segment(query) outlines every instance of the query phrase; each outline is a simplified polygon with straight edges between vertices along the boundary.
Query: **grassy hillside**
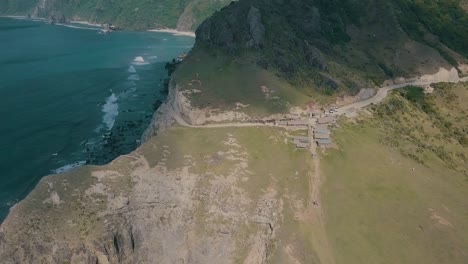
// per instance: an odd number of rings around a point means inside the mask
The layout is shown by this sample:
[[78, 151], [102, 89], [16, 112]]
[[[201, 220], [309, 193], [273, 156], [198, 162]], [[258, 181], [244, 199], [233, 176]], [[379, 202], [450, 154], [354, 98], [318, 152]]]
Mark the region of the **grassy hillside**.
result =
[[[224, 52], [223, 60], [230, 56], [232, 62], [247, 56], [255, 67], [263, 68], [289, 83], [305, 96], [314, 98], [319, 94], [333, 96], [347, 94], [356, 94], [360, 88], [380, 85], [384, 80], [400, 76], [407, 77], [436, 72], [439, 66], [449, 68], [467, 61], [467, 52], [465, 43], [468, 39], [468, 14], [463, 11], [458, 0], [449, 1], [367, 0], [363, 1], [347, 0], [321, 1], [316, 0], [290, 1], [241, 0], [216, 13], [198, 28], [196, 49]], [[201, 61], [194, 69], [207, 66], [217, 64]]]
[[366, 117], [355, 123], [343, 122], [334, 134], [339, 148], [327, 152], [323, 160], [322, 172], [326, 175], [326, 182], [322, 190], [323, 207], [327, 216], [326, 228], [338, 263], [466, 263], [468, 256], [466, 250], [468, 243], [468, 218], [467, 209], [468, 186], [467, 161], [468, 149], [466, 145], [467, 107], [465, 103], [468, 98], [468, 85], [445, 85], [437, 86], [432, 95], [426, 95], [412, 88], [395, 93], [383, 104], [373, 108], [371, 117]]
[[290, 84], [269, 71], [255, 65], [255, 63], [249, 55], [241, 56], [234, 59], [222, 52], [212, 51], [207, 51], [203, 49], [194, 49], [177, 70], [175, 78], [180, 90], [185, 91], [198, 91], [190, 96], [192, 106], [199, 108], [211, 107], [226, 110], [239, 110], [239, 103], [244, 104], [240, 108], [249, 115], [261, 117], [270, 115], [276, 113], [284, 113], [289, 111], [289, 107], [293, 105], [301, 105], [307, 103], [309, 99], [297, 90]]
[[172, 28], [177, 28], [179, 19], [183, 13], [189, 18], [185, 18], [188, 22], [181, 24], [183, 30], [193, 30], [206, 18], [229, 2], [225, 0], [158, 0], [155, 1], [131, 0], [112, 1], [114, 0], [83, 0], [79, 1], [65, 0], [51, 0], [45, 1], [44, 7], [40, 7], [37, 0], [22, 0], [16, 1], [4, 0], [0, 0], [0, 14], [18, 14], [23, 15], [30, 14], [34, 14], [40, 17], [48, 17], [52, 15], [63, 14], [68, 18], [77, 19], [101, 23], [113, 23], [121, 27], [132, 29], [145, 29], [154, 28], [161, 26]]

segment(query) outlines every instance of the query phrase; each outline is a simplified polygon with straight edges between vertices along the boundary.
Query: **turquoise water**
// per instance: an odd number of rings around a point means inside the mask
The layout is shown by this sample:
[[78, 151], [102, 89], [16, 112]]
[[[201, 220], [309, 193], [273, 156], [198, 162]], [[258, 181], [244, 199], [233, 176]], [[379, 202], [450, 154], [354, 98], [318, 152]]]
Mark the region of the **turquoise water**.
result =
[[42, 177], [51, 173], [61, 172], [85, 163], [104, 164], [119, 155], [132, 151], [137, 145], [141, 135], [149, 123], [155, 107], [165, 97], [161, 92], [163, 79], [167, 74], [164, 68], [165, 63], [181, 53], [190, 49], [194, 42], [193, 38], [160, 33], [144, 32], [117, 32], [106, 35], [98, 34], [96, 28], [71, 28], [63, 26], [52, 26], [39, 22], [0, 18], [0, 222], [4, 219], [10, 207], [30, 192]]

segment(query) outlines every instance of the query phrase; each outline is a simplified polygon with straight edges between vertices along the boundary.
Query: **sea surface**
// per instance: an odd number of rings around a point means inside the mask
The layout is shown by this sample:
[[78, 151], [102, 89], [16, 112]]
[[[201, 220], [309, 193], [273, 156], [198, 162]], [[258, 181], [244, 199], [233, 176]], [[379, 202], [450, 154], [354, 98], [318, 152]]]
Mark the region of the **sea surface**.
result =
[[5, 18], [0, 18], [0, 223], [6, 216], [10, 207], [25, 197], [43, 176], [66, 171], [85, 164], [103, 164], [122, 154], [130, 152], [138, 146], [140, 137], [149, 124], [153, 113], [165, 96], [162, 92], [163, 80], [168, 75], [164, 67], [166, 62], [191, 49], [195, 39], [190, 37], [176, 36], [166, 33], [144, 32], [116, 32], [109, 34], [99, 34], [99, 29], [84, 25], [52, 26], [42, 22]]

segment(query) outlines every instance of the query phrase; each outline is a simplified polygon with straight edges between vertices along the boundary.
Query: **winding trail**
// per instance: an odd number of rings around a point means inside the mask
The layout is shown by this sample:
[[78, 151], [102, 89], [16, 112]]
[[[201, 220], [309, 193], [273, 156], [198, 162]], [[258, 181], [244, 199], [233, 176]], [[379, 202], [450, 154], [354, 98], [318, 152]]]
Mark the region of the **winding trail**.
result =
[[[304, 212], [312, 227], [316, 231], [313, 241], [315, 247], [320, 249], [319, 259], [324, 263], [331, 264], [335, 263], [333, 252], [325, 227], [326, 220], [324, 212], [321, 205], [320, 192], [320, 188], [324, 181], [324, 175], [321, 175], [320, 164], [320, 158], [317, 154], [317, 147], [314, 143], [313, 132], [311, 129], [308, 134], [311, 142], [309, 150], [313, 158], [313, 169], [309, 174], [309, 182], [310, 194], [307, 208]], [[333, 115], [337, 116], [346, 115], [350, 115], [367, 106], [381, 102], [387, 97], [390, 91], [409, 86], [424, 86], [440, 82], [438, 81], [429, 82], [427, 81], [416, 80], [414, 81], [386, 86], [379, 89], [373, 97], [338, 108]], [[249, 122], [238, 122], [196, 125], [190, 124], [183, 119], [179, 112], [172, 108], [171, 113], [172, 117], [179, 125], [194, 128], [215, 128], [238, 127], [282, 127], [271, 123]], [[465, 77], [450, 81], [445, 81], [455, 83], [468, 81], [468, 77]]]
[[[398, 84], [387, 86], [380, 88], [374, 96], [368, 99], [357, 102], [338, 108], [334, 115], [338, 116], [343, 115], [347, 115], [357, 111], [358, 110], [371, 104], [375, 104], [380, 102], [384, 100], [388, 95], [389, 91], [410, 86], [424, 86], [429, 85], [440, 82], [431, 82], [415, 81], [413, 82], [409, 82], [401, 84]], [[468, 77], [458, 79], [457, 81], [452, 81], [452, 83], [464, 82], [468, 82]]]
[[[349, 115], [369, 105], [379, 103], [385, 99], [388, 95], [389, 91], [410, 86], [423, 86], [430, 85], [436, 83], [440, 83], [440, 81], [432, 82], [418, 81], [406, 82], [408, 83], [390, 85], [380, 88], [374, 96], [365, 100], [360, 101], [347, 105], [340, 107], [336, 111], [333, 115], [338, 116], [345, 115]], [[260, 126], [269, 127], [277, 127], [277, 125], [269, 123], [251, 122], [240, 122], [220, 123], [214, 124], [194, 125], [190, 124], [184, 120], [181, 116], [178, 111], [172, 109], [172, 117], [179, 125], [187, 127], [198, 128], [213, 128], [236, 127], [256, 127]], [[464, 82], [468, 82], [468, 77], [460, 78], [455, 81], [449, 81], [453, 83]]]

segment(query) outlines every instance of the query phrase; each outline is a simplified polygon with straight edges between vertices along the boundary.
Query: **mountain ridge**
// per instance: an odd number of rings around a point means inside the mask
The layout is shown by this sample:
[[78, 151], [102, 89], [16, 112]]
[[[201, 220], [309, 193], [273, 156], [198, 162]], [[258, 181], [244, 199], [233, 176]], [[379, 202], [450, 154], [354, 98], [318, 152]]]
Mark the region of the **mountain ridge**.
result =
[[[331, 90], [335, 90], [340, 86], [354, 93], [358, 92], [352, 88], [370, 79], [376, 85], [380, 85], [383, 80], [400, 76], [406, 77], [436, 72], [438, 66], [449, 68], [465, 62], [468, 52], [462, 40], [468, 38], [468, 14], [459, 8], [459, 1], [423, 1], [419, 4], [404, 0], [381, 1], [377, 0], [358, 1], [348, 0], [322, 1], [275, 1], [247, 0], [233, 3], [203, 22], [197, 31], [197, 45], [219, 48], [229, 53], [243, 53], [251, 49], [257, 56], [257, 64], [265, 68], [271, 67], [298, 87], [303, 82], [310, 86], [324, 86]], [[353, 72], [359, 76], [350, 76], [347, 72]], [[442, 30], [449, 26], [450, 30]]]
[[228, 0], [181, 0], [169, 1], [165, 0], [151, 1], [135, 1], [125, 0], [121, 1], [99, 0], [63, 1], [53, 0], [20, 0], [16, 1], [0, 0], [0, 14], [9, 15], [21, 15], [26, 16], [30, 15], [34, 17], [49, 18], [53, 17], [62, 22], [66, 22], [72, 20], [84, 21], [101, 24], [106, 23], [110, 23], [122, 28], [136, 30], [140, 30], [160, 28], [170, 28], [182, 31], [194, 31], [197, 26], [206, 18], [214, 12], [227, 4]]

